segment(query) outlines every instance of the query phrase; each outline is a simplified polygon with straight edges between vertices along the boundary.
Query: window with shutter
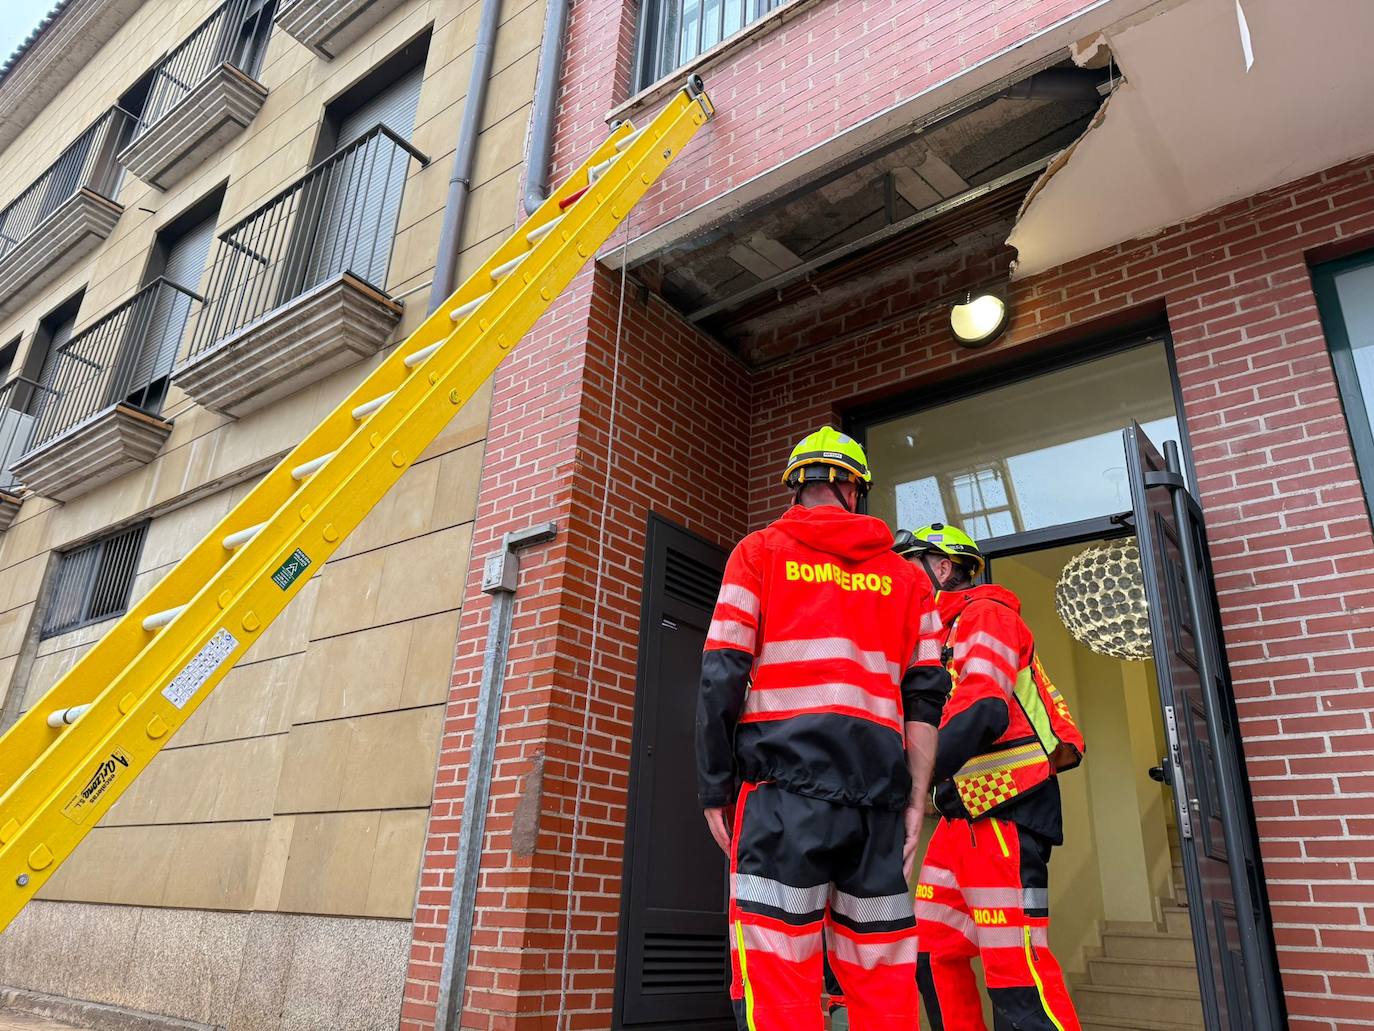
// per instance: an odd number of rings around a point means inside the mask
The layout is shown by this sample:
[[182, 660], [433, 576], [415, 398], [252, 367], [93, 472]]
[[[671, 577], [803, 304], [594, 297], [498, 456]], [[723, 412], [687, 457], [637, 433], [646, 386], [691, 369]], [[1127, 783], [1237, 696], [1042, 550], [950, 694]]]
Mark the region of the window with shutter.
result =
[[357, 144], [336, 167], [325, 189], [315, 246], [309, 260], [306, 289], [347, 270], [382, 291], [384, 287], [410, 157], [383, 135], [375, 135], [359, 144], [377, 125], [384, 125], [402, 139], [409, 140], [413, 133], [423, 74], [423, 64], [417, 65], [343, 117], [338, 121], [338, 150]]
[[[193, 302], [189, 295], [165, 286], [152, 298], [147, 320], [136, 320], [132, 330], [142, 339], [129, 340], [129, 346], [138, 346], [138, 353], [129, 377], [125, 380], [127, 396], [110, 400], [126, 400], [146, 410], [155, 412], [165, 391], [164, 379], [169, 376], [178, 354]], [[217, 212], [191, 226], [166, 243], [166, 257], [162, 278], [192, 291], [197, 291], [207, 261], [218, 216]]]

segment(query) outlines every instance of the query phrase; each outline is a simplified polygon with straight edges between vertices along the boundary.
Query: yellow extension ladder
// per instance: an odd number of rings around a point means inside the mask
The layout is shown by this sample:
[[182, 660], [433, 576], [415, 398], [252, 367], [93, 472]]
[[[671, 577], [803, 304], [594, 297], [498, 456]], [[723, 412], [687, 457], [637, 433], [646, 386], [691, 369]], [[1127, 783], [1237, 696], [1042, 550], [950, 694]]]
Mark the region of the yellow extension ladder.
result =
[[696, 77], [642, 130], [623, 122], [508, 240], [136, 604], [0, 740], [0, 931], [8, 924], [326, 560], [486, 380], [714, 111]]

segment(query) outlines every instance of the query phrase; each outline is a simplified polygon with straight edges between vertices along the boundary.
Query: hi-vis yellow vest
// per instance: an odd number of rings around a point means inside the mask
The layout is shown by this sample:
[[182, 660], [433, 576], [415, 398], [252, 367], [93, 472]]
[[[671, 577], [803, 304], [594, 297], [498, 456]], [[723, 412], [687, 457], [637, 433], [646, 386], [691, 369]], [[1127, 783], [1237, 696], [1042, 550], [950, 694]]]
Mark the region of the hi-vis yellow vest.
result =
[[[1050, 679], [1033, 651], [1028, 665], [1018, 670], [1008, 702], [1009, 718], [1007, 729], [987, 750], [969, 759], [953, 777], [963, 805], [972, 819], [994, 813], [1048, 781], [1051, 776], [1080, 764], [1085, 747], [1084, 740], [1059, 690]], [[957, 629], [963, 612], [950, 625], [943, 655], [954, 685], [951, 696], [958, 690], [959, 672], [954, 657]]]

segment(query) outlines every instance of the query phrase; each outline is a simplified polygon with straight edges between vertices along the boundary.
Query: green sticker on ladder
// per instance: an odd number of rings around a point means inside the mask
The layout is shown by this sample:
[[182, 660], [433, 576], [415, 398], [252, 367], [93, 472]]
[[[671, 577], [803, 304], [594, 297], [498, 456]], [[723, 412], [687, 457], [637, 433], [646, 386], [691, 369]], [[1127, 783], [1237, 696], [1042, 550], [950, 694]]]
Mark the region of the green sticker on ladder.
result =
[[310, 559], [299, 547], [272, 575], [273, 582], [283, 591], [287, 590], [311, 563]]

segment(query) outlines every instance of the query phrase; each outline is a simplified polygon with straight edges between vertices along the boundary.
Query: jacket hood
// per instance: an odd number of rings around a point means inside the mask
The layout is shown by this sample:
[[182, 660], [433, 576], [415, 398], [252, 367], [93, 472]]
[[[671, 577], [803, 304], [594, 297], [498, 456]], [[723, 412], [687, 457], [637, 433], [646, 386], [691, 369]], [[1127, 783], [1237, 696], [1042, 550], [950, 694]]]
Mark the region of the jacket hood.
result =
[[892, 549], [893, 537], [885, 523], [875, 517], [849, 512], [837, 506], [806, 507], [794, 505], [771, 526], [809, 548], [853, 562], [865, 561]]
[[988, 600], [1007, 606], [1014, 612], [1020, 614], [1021, 604], [1019, 598], [1009, 590], [996, 584], [976, 586], [966, 590], [938, 592], [937, 605], [943, 623], [947, 626], [962, 613], [967, 606], [977, 600]]

